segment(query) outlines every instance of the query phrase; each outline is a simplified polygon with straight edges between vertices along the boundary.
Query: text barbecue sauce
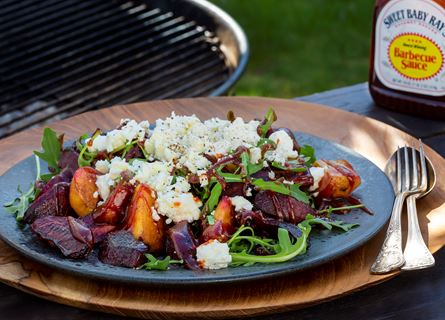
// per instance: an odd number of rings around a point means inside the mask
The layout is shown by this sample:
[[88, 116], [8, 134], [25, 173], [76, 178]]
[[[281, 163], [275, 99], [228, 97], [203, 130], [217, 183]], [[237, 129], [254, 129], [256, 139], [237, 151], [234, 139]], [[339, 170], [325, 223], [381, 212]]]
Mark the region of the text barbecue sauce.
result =
[[377, 0], [375, 7], [369, 85], [371, 95], [377, 104], [387, 108], [402, 112], [445, 120], [445, 0]]

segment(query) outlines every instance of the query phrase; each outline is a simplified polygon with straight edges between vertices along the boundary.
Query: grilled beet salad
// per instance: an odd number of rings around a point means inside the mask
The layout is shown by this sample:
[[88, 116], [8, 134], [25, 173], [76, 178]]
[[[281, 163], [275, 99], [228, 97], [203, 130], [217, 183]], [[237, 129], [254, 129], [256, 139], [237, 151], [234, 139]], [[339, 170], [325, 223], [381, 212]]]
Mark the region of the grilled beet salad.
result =
[[[92, 134], [83, 135], [68, 148], [63, 149], [63, 135], [58, 135], [48, 127], [43, 130], [42, 151], [35, 151], [38, 178], [29, 190], [5, 206], [19, 221], [29, 225], [36, 237], [47, 243], [69, 259], [81, 259], [95, 253], [102, 262], [118, 266], [154, 270], [166, 270], [174, 263], [190, 269], [215, 269], [264, 263], [275, 263], [287, 261], [306, 252], [310, 233], [313, 228], [337, 229], [346, 232], [357, 225], [333, 219], [331, 213], [344, 214], [356, 208], [371, 213], [351, 194], [360, 184], [360, 177], [346, 160], [316, 160], [314, 149], [308, 145], [300, 145], [290, 129], [272, 127], [277, 117], [271, 108], [262, 121], [254, 120], [247, 122], [229, 112], [226, 120], [215, 118], [203, 121], [194, 116], [180, 116], [173, 114], [169, 118], [157, 120], [153, 128], [145, 121], [123, 120], [115, 130], [103, 133], [99, 128]], [[40, 160], [47, 162], [49, 173], [40, 174]]]

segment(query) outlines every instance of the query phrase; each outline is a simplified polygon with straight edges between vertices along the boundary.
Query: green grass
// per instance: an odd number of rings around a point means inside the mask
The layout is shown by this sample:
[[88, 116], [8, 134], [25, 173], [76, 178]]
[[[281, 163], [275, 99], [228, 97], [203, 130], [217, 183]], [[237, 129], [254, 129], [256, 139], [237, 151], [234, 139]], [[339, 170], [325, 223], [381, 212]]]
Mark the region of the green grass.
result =
[[261, 96], [294, 97], [366, 81], [368, 74], [370, 38], [374, 0], [211, 0], [226, 11], [241, 25], [248, 37], [251, 54], [247, 71], [235, 87], [235, 95], [254, 95]]

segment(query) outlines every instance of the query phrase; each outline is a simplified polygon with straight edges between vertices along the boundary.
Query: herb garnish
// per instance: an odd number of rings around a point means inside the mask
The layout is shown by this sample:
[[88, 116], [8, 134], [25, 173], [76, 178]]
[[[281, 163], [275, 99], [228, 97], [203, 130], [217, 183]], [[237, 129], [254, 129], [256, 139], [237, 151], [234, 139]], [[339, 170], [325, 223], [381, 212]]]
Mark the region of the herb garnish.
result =
[[34, 154], [43, 160], [48, 164], [48, 167], [52, 169], [51, 171], [55, 173], [60, 173], [60, 168], [58, 167], [58, 163], [62, 151], [63, 135], [57, 136], [56, 132], [50, 128], [46, 127], [43, 132], [41, 143], [42, 148], [44, 152], [34, 151]]
[[[30, 204], [30, 203], [34, 201], [40, 191], [35, 187], [35, 183], [31, 183], [31, 185], [27, 192], [21, 192], [20, 186], [17, 187], [17, 191], [21, 194], [10, 202], [4, 204], [5, 210], [9, 213], [16, 215], [16, 220], [19, 221], [23, 220], [24, 215]], [[36, 172], [36, 181], [40, 180], [40, 163], [39, 159], [36, 155], [35, 157], [37, 174]]]
[[262, 190], [268, 190], [276, 192], [282, 194], [291, 196], [298, 200], [303, 202], [307, 204], [310, 202], [310, 197], [304, 192], [300, 189], [298, 184], [293, 184], [289, 185], [282, 183], [278, 181], [265, 181], [262, 179], [253, 179], [252, 184]]
[[181, 260], [172, 260], [169, 255], [168, 257], [167, 255], [164, 259], [158, 259], [152, 255], [150, 254], [145, 254], [146, 257], [148, 261], [144, 264], [139, 267], [139, 269], [152, 270], [159, 270], [163, 271], [167, 270], [170, 264], [181, 264], [184, 262]]

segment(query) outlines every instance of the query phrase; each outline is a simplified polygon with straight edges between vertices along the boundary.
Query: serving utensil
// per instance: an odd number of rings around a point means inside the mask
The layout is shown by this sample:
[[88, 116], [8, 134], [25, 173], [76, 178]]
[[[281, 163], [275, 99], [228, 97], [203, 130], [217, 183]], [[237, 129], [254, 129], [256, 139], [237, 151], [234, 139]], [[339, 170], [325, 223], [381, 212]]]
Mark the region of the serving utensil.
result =
[[[405, 263], [402, 268], [402, 270], [413, 270], [426, 268], [434, 266], [435, 262], [434, 258], [430, 252], [424, 241], [419, 227], [416, 204], [417, 199], [425, 196], [434, 188], [436, 181], [436, 177], [434, 168], [431, 162], [425, 156], [422, 143], [420, 142], [419, 151], [411, 147], [411, 161], [413, 172], [417, 171], [418, 174], [413, 176], [411, 187], [415, 189], [416, 185], [421, 192], [407, 197], [408, 225], [408, 234], [407, 241], [404, 252]], [[420, 170], [418, 170], [418, 165], [417, 158], [420, 158]]]
[[[407, 146], [403, 147], [403, 160], [402, 157], [402, 150], [400, 147], [389, 159], [385, 168], [385, 172], [392, 184], [396, 195], [389, 227], [382, 247], [380, 252], [371, 268], [372, 273], [380, 274], [392, 271], [402, 266], [404, 270], [409, 270], [425, 268], [434, 265], [434, 259], [425, 244], [422, 237], [418, 223], [416, 204], [416, 199], [427, 195], [434, 187], [436, 180], [435, 172], [431, 162], [425, 157], [422, 145], [420, 141], [420, 151]], [[407, 196], [409, 203], [407, 206], [408, 214], [408, 235], [407, 246], [402, 254], [402, 241], [400, 221], [403, 202]], [[420, 168], [419, 168], [417, 158], [420, 158]]]

